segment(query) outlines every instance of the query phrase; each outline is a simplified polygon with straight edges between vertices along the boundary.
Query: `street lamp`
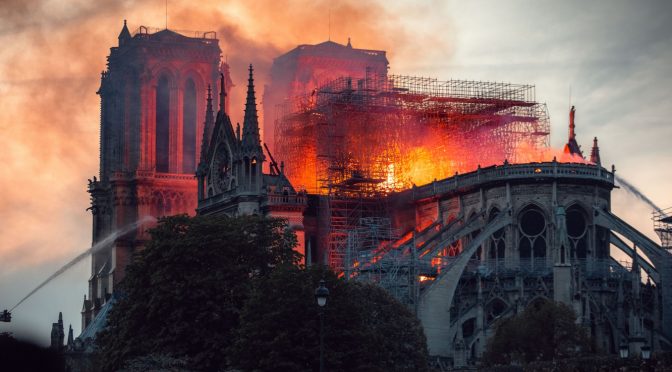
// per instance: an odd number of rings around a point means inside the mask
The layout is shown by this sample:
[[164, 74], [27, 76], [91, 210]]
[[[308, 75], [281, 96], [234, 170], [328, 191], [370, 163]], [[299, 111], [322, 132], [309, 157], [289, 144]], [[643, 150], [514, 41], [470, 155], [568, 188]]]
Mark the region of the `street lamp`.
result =
[[324, 317], [324, 306], [326, 306], [328, 295], [329, 297], [329, 290], [325, 286], [325, 281], [320, 279], [320, 285], [315, 291], [315, 296], [317, 303], [319, 307], [320, 321], [320, 366], [319, 371], [322, 372], [324, 371], [324, 343], [323, 339]]
[[619, 350], [620, 356], [623, 359], [627, 359], [629, 355], [629, 347], [627, 343], [621, 343]]
[[645, 361], [650, 359], [651, 355], [651, 347], [647, 345], [645, 345], [641, 347], [641, 353], [642, 359], [646, 360]]
[[320, 285], [315, 291], [315, 297], [317, 301], [318, 306], [321, 308], [325, 306], [329, 295], [329, 291], [325, 286], [325, 282], [324, 280], [320, 280]]

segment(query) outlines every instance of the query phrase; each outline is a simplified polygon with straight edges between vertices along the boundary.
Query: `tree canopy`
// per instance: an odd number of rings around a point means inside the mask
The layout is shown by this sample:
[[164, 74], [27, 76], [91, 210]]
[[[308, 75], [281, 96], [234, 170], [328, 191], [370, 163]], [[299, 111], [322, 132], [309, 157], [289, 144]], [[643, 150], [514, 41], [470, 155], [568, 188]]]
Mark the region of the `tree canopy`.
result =
[[231, 349], [232, 365], [245, 371], [261, 370], [268, 371], [317, 371], [319, 360], [319, 309], [313, 294], [323, 277], [330, 292], [324, 312], [325, 368], [331, 371], [364, 371], [427, 370], [427, 350], [425, 337], [419, 322], [410, 311], [381, 288], [373, 285], [338, 279], [334, 273], [321, 267], [312, 267], [305, 269], [294, 267], [282, 267], [257, 282], [241, 316], [241, 325], [237, 332], [236, 342]]
[[158, 353], [188, 360], [191, 368], [206, 370], [218, 370], [226, 365], [225, 349], [232, 343], [232, 331], [238, 326], [240, 312], [252, 286], [253, 279], [267, 276], [276, 265], [297, 263], [299, 256], [293, 249], [296, 244], [296, 236], [287, 232], [283, 220], [252, 216], [239, 217], [207, 216], [189, 217], [185, 215], [160, 219], [157, 228], [150, 230], [151, 239], [143, 249], [136, 253], [126, 272], [117, 301], [108, 316], [108, 327], [97, 336], [102, 367], [106, 370], [118, 370], [126, 362], [136, 357]]
[[565, 304], [551, 301], [539, 301], [529, 306], [521, 313], [513, 317], [501, 320], [497, 326], [494, 336], [489, 340], [484, 357], [484, 362], [491, 365], [496, 364], [527, 363], [537, 360], [545, 360], [560, 359], [578, 356], [590, 350], [590, 343], [585, 329], [576, 323], [576, 316], [573, 310]]

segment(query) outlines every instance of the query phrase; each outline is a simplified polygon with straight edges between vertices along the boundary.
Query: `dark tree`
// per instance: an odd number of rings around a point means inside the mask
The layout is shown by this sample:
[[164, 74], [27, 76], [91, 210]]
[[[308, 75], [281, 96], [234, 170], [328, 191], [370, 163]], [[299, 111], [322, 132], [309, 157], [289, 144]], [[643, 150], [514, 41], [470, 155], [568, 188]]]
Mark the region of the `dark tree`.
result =
[[325, 309], [325, 368], [330, 371], [427, 371], [427, 350], [425, 336], [418, 321], [410, 311], [381, 288], [373, 285], [338, 279], [332, 272], [318, 267], [303, 269], [295, 267], [282, 267], [273, 272], [269, 277], [258, 281], [243, 311], [235, 345], [231, 349], [232, 365], [245, 371], [261, 370], [266, 371], [313, 371], [318, 369], [319, 357], [319, 309], [313, 296], [321, 278], [325, 279], [330, 294]]
[[299, 256], [293, 249], [296, 243], [295, 235], [286, 232], [284, 220], [252, 216], [232, 218], [224, 216], [201, 216], [192, 218], [183, 215], [161, 219], [157, 227], [150, 230], [151, 240], [144, 249], [136, 253], [128, 268], [116, 303], [109, 314], [108, 326], [97, 338], [102, 364], [106, 370], [118, 370], [129, 360], [146, 355], [159, 354], [188, 361], [189, 368], [204, 370], [217, 370], [225, 366], [226, 358], [224, 351], [232, 342], [232, 331], [239, 325], [239, 315], [254, 279], [267, 276], [276, 265], [297, 263]]
[[44, 348], [28, 342], [17, 340], [8, 333], [0, 333], [0, 371], [14, 371], [18, 372], [29, 371], [60, 372], [66, 370], [63, 356], [58, 352], [52, 349]]
[[586, 330], [576, 323], [576, 316], [573, 310], [565, 304], [551, 301], [539, 301], [529, 306], [521, 313], [510, 318], [501, 320], [496, 327], [495, 335], [489, 340], [484, 357], [484, 362], [489, 365], [500, 364], [509, 364], [513, 362], [526, 363], [538, 360], [544, 361], [574, 357], [587, 353], [590, 349], [590, 343]]

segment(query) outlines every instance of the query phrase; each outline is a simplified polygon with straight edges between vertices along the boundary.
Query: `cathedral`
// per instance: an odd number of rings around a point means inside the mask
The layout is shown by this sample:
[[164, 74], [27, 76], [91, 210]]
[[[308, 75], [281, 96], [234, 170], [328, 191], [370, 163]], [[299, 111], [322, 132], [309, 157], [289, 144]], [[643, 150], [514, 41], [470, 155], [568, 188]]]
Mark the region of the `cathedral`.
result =
[[252, 65], [250, 65], [242, 132], [238, 124], [235, 131], [225, 108], [224, 75], [221, 80], [219, 112], [215, 121], [213, 116], [212, 99], [208, 90], [207, 107], [200, 162], [196, 174], [198, 182], [198, 206], [197, 213], [201, 215], [224, 214], [232, 216], [253, 214], [268, 215], [287, 219], [299, 242], [297, 249], [301, 255], [305, 257], [303, 215], [307, 205], [305, 193], [296, 191], [283, 173], [284, 163], [279, 166], [268, 152], [271, 161], [269, 174], [263, 173], [263, 164], [266, 160], [260, 137]]
[[148, 237], [145, 231], [158, 217], [182, 213], [194, 215], [198, 201], [196, 193], [197, 182], [194, 176], [198, 163], [206, 111], [206, 87], [213, 86], [217, 95], [219, 77], [224, 76], [231, 84], [227, 65], [220, 62], [221, 51], [215, 33], [205, 33], [199, 37], [187, 37], [167, 29], [152, 33], [145, 27], [141, 27], [132, 36], [125, 22], [118, 38], [118, 45], [111, 48], [107, 61], [107, 68], [101, 75], [100, 87], [97, 93], [101, 98], [100, 127], [100, 175], [89, 180], [88, 189], [91, 199], [90, 210], [93, 216], [92, 245], [96, 245], [114, 232], [137, 225], [136, 229], [115, 239], [113, 243], [93, 253], [88, 295], [84, 299], [82, 313], [82, 330], [86, 329], [101, 310], [123, 277], [125, 268], [135, 250], [143, 245]]
[[[406, 138], [392, 131], [399, 122], [419, 130], [445, 127], [480, 134], [510, 125], [535, 137], [529, 143], [541, 143], [549, 136], [537, 103], [514, 96], [530, 87], [450, 81], [469, 90], [448, 89], [445, 83], [440, 93], [424, 94], [417, 83], [414, 89], [400, 88], [399, 77], [387, 76], [388, 63], [384, 52], [360, 49], [329, 42], [312, 46], [304, 45], [274, 60], [274, 85], [267, 101], [304, 91], [301, 112], [291, 115], [291, 123], [265, 141], [294, 146], [312, 145], [313, 164], [313, 178], [322, 186], [310, 190], [296, 183], [297, 166], [287, 161], [288, 153], [272, 153], [260, 135], [253, 66], [249, 65], [244, 108], [230, 108], [227, 97], [233, 85], [214, 32], [190, 38], [167, 29], [152, 33], [142, 26], [132, 35], [124, 22], [117, 46], [112, 48], [101, 79], [100, 174], [89, 181], [94, 245], [120, 229], [138, 226], [93, 254], [88, 296], [84, 298], [81, 336], [68, 344], [94, 339], [114, 301], [113, 295], [133, 252], [144, 245], [153, 218], [180, 213], [230, 216], [254, 214], [285, 218], [295, 235], [305, 264], [327, 263], [345, 279], [378, 283], [414, 311], [424, 327], [430, 354], [446, 365], [458, 367], [478, 363], [499, 319], [515, 315], [533, 303], [548, 298], [571, 306], [601, 352], [616, 354], [624, 346], [635, 356], [645, 349], [668, 350], [672, 345], [672, 253], [611, 213], [611, 193], [615, 186], [615, 168], [603, 169], [596, 137], [588, 160], [577, 143], [574, 106], [570, 112], [566, 158], [549, 161], [513, 161], [510, 142], [491, 153], [504, 157], [495, 165], [456, 171], [428, 183], [406, 187], [394, 182], [394, 164], [384, 164], [382, 173], [373, 172], [379, 159], [375, 115], [386, 114], [384, 135], [401, 140], [385, 156], [402, 147]], [[348, 129], [360, 124], [366, 129], [355, 136], [369, 142], [362, 148], [347, 148]], [[404, 111], [418, 102], [424, 108], [441, 108], [440, 115]], [[54, 323], [53, 343], [63, 345], [63, 322]], [[231, 123], [230, 110], [244, 109], [243, 125]], [[353, 76], [338, 80], [330, 64]], [[319, 76], [337, 80], [322, 87]], [[441, 144], [431, 147], [437, 163]], [[293, 143], [289, 132], [305, 136]], [[464, 157], [481, 155], [472, 148]], [[357, 150], [369, 156], [357, 159]], [[501, 90], [503, 96], [487, 96]], [[408, 118], [422, 118], [416, 124]]]

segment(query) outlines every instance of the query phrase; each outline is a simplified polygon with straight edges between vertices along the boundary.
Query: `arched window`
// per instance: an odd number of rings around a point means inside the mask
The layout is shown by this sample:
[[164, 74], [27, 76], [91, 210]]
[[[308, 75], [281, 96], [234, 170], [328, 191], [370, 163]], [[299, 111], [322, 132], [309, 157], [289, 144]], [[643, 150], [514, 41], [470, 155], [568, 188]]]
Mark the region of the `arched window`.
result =
[[[467, 246], [480, 234], [481, 230], [480, 228], [479, 228], [467, 235], [467, 238], [465, 246]], [[480, 259], [486, 258], [482, 253], [482, 244], [479, 246], [474, 254], [471, 259], [474, 260], [482, 260]], [[472, 223], [470, 222], [475, 221], [478, 217], [475, 212], [472, 212], [470, 216], [467, 220], [467, 224]]]
[[520, 260], [522, 266], [533, 267], [544, 267], [547, 247], [546, 238], [546, 221], [543, 213], [538, 207], [532, 206], [528, 206], [519, 214], [519, 231], [520, 235], [519, 246]]
[[[505, 257], [505, 229], [503, 228], [496, 231], [490, 238], [489, 251], [488, 258], [493, 261], [496, 267], [503, 265]], [[495, 207], [491, 210], [488, 218], [488, 222], [493, 221], [500, 213], [499, 209]]]
[[155, 139], [156, 161], [156, 172], [169, 172], [169, 159], [170, 117], [169, 113], [170, 109], [170, 92], [169, 81], [166, 76], [162, 76], [159, 80], [156, 89], [156, 135]]
[[246, 188], [248, 187], [250, 178], [250, 161], [248, 157], [245, 157], [243, 162], [244, 170], [243, 169], [244, 175], [244, 183], [243, 187]]
[[566, 223], [568, 236], [571, 243], [572, 251], [571, 257], [581, 260], [586, 259], [588, 254], [588, 226], [585, 212], [578, 206], [574, 205], [567, 209], [566, 216]]
[[197, 116], [197, 106], [196, 87], [194, 82], [192, 79], [188, 79], [185, 84], [183, 98], [183, 173], [194, 173], [196, 166]]
[[499, 317], [507, 310], [508, 306], [501, 298], [495, 298], [486, 305], [486, 320], [488, 324], [495, 320]]
[[251, 183], [253, 188], [255, 188], [257, 184], [257, 170], [258, 162], [256, 157], [253, 157], [251, 161], [250, 172], [251, 170]]

